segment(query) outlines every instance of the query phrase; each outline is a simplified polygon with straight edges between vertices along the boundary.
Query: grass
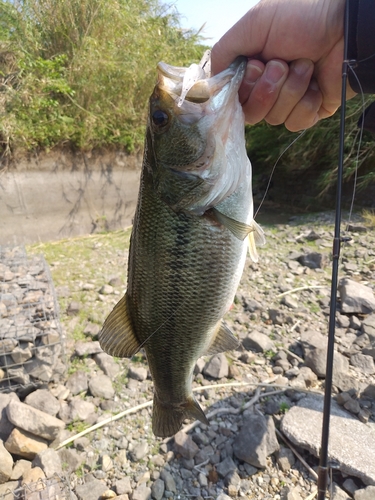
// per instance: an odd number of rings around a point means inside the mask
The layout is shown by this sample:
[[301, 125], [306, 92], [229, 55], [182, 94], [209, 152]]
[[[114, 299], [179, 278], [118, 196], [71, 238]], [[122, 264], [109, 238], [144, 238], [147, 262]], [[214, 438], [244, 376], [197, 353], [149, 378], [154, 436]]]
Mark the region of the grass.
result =
[[375, 227], [375, 211], [373, 210], [365, 210], [367, 209], [363, 210], [361, 215], [364, 220], [365, 225], [370, 229], [374, 229]]

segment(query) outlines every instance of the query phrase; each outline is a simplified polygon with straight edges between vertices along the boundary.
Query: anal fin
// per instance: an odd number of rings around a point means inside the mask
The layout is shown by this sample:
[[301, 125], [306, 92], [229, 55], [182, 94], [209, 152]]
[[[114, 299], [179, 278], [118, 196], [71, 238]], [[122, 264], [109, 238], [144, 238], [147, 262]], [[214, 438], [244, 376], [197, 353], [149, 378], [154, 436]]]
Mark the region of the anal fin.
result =
[[240, 343], [226, 324], [222, 322], [220, 322], [219, 326], [211, 344], [205, 353], [207, 355], [211, 355], [216, 354], [227, 351], [237, 349]]
[[102, 328], [99, 334], [99, 342], [103, 350], [110, 355], [118, 357], [131, 357], [139, 350], [141, 346], [134, 332], [128, 311], [127, 302], [127, 294], [118, 302], [106, 319]]

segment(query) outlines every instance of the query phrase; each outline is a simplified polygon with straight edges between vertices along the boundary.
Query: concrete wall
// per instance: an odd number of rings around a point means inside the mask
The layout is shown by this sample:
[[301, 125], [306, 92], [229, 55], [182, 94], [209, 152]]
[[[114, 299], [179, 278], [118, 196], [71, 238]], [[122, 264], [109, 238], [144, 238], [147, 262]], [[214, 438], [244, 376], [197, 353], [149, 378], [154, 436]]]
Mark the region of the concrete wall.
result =
[[0, 245], [26, 244], [41, 241], [48, 241], [106, 230], [114, 230], [131, 225], [137, 200], [142, 156], [128, 156], [122, 153], [88, 154], [65, 152], [60, 151], [16, 160], [9, 166], [0, 171]]

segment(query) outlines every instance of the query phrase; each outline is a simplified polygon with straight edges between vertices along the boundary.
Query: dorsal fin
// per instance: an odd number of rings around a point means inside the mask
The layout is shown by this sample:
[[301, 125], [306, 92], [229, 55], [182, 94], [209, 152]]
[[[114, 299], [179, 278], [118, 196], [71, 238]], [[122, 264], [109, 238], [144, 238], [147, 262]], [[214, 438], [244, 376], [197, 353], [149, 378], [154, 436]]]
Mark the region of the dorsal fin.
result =
[[239, 342], [225, 323], [220, 322], [216, 333], [211, 344], [205, 353], [207, 355], [212, 355], [231, 350], [235, 350], [239, 346]]
[[130, 317], [128, 313], [127, 302], [127, 293], [116, 305], [105, 321], [102, 329], [99, 334], [99, 342], [103, 350], [110, 355], [118, 357], [131, 357], [140, 349], [140, 343], [134, 333]]

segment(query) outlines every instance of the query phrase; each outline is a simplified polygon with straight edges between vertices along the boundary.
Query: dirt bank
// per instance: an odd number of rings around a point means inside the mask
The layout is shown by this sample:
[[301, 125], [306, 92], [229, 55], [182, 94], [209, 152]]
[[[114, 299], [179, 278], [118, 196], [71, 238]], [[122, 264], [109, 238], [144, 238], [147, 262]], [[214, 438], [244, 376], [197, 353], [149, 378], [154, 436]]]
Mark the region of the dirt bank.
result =
[[19, 158], [10, 166], [0, 172], [0, 244], [23, 244], [41, 241], [48, 241], [106, 230], [114, 230], [131, 225], [137, 199], [141, 161], [141, 156], [129, 156], [123, 153], [85, 154], [59, 151], [41, 155]]

